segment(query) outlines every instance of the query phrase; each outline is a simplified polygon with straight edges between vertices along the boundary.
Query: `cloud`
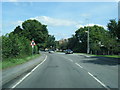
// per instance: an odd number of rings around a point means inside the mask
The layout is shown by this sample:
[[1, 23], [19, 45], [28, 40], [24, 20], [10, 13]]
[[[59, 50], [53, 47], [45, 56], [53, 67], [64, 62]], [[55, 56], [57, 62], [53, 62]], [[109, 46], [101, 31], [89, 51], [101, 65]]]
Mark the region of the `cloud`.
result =
[[77, 24], [76, 27], [78, 29], [82, 27], [83, 29], [84, 25], [81, 25]]
[[91, 24], [81, 25], [76, 25], [76, 29], [77, 27], [78, 29], [82, 27], [82, 28], [86, 26], [94, 26], [95, 25], [103, 27], [105, 29], [107, 29], [107, 26], [99, 24], [89, 23]]
[[17, 2], [19, 0], [9, 0], [7, 1], [13, 2]]
[[105, 29], [106, 29], [108, 28], [104, 25], [99, 24], [95, 24], [91, 23], [92, 24], [87, 24], [84, 26], [94, 26], [95, 25], [103, 27]]
[[13, 1], [12, 2], [16, 1], [15, 2], [17, 1], [22, 2], [32, 2], [30, 1], [35, 2], [116, 2], [114, 1], [118, 2], [120, 0], [3, 0], [3, 2], [7, 2], [5, 1], [9, 2]]
[[64, 33], [56, 33], [52, 34], [56, 37], [56, 40], [66, 39], [72, 36], [70, 35], [72, 34]]
[[[38, 16], [34, 18], [30, 18], [31, 20], [35, 19], [39, 21], [43, 24], [49, 25], [48, 26], [49, 28], [54, 27], [63, 27], [61, 26], [65, 27], [63, 26], [68, 27], [73, 27], [78, 29], [85, 26], [93, 26], [96, 25], [104, 27], [106, 30], [107, 28], [107, 27], [103, 25], [99, 24], [89, 23], [89, 25], [88, 24], [84, 24], [84, 25], [81, 23], [76, 21], [72, 21], [63, 19], [59, 19], [53, 18], [46, 16]], [[20, 20], [16, 22], [12, 22], [6, 25], [12, 25], [17, 26], [19, 26], [17, 25], [22, 26], [22, 23], [25, 22]], [[65, 35], [58, 34], [58, 35], [66, 37], [65, 36]]]
[[10, 23], [10, 24], [15, 26], [19, 26], [17, 25], [22, 26], [22, 23], [25, 21], [22, 21], [18, 20], [20, 21], [15, 22], [17, 21], [13, 22]]
[[81, 17], [86, 18], [90, 18], [91, 14], [88, 13], [84, 13], [80, 15]]
[[69, 26], [77, 24], [75, 23], [77, 22], [73, 21], [63, 19], [59, 19], [46, 16], [38, 16], [34, 18], [29, 18], [31, 19], [35, 19], [43, 23], [43, 24], [47, 24], [49, 27], [49, 25], [52, 26]]

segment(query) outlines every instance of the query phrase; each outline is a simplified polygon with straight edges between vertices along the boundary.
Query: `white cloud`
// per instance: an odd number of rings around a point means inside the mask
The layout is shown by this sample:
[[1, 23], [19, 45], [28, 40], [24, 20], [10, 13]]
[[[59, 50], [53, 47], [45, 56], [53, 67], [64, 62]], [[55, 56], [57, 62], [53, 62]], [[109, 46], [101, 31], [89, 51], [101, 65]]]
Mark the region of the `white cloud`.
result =
[[61, 19], [53, 18], [46, 16], [38, 16], [34, 18], [29, 18], [31, 19], [35, 19], [39, 21], [44, 24], [48, 24], [46, 25], [50, 26], [48, 25], [53, 26], [68, 26], [75, 25], [77, 23], [74, 21], [67, 20]]
[[107, 26], [99, 24], [89, 23], [91, 24], [81, 25], [76, 25], [76, 29], [77, 27], [78, 29], [82, 27], [88, 26], [92, 26], [97, 25], [103, 27], [105, 29], [107, 29]]
[[5, 1], [9, 2], [13, 1], [12, 2], [16, 1], [23, 2], [116, 2], [114, 1], [118, 2], [120, 0], [3, 0], [3, 2], [7, 2]]
[[9, 0], [7, 1], [13, 2], [17, 2], [19, 0]]
[[84, 25], [76, 25], [77, 30], [78, 29], [82, 27], [83, 29]]
[[52, 34], [56, 37], [56, 40], [67, 39], [67, 38], [71, 37], [71, 34], [65, 33], [67, 34], [63, 33], [56, 33]]
[[[49, 25], [47, 26], [49, 27], [53, 26], [51, 27], [63, 26], [67, 26], [68, 28], [68, 26], [77, 28], [78, 29], [85, 26], [93, 26], [96, 25], [104, 27], [106, 29], [108, 28], [104, 25], [99, 24], [89, 23], [89, 25], [88, 24], [84, 25], [82, 23], [80, 24], [79, 22], [67, 20], [59, 19], [49, 17], [45, 16], [38, 16], [34, 18], [30, 18], [31, 20], [35, 19], [39, 21], [43, 24]], [[12, 25], [17, 26], [19, 25], [22, 26], [22, 23], [25, 21], [20, 21], [20, 20], [16, 22], [11, 22]], [[62, 34], [62, 36], [63, 36], [63, 35]]]
[[104, 25], [99, 24], [95, 24], [91, 23], [92, 24], [88, 24], [84, 26], [92, 26], [97, 25], [103, 27], [105, 28], [103, 29], [107, 29], [108, 28]]
[[81, 17], [86, 18], [90, 18], [91, 14], [88, 13], [84, 13], [80, 15]]
[[12, 25], [17, 26], [19, 25], [20, 27], [24, 21], [20, 21], [20, 20], [16, 22], [11, 22]]

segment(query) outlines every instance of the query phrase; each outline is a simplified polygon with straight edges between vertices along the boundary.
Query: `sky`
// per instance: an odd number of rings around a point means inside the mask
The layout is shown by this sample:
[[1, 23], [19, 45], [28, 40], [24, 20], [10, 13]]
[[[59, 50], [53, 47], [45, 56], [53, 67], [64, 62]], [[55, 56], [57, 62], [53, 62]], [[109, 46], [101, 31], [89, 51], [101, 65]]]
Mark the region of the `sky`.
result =
[[92, 26], [95, 25], [103, 26], [106, 30], [107, 28], [106, 26], [110, 19], [118, 19], [118, 2], [20, 2], [14, 1], [16, 2], [2, 2], [2, 35], [6, 35], [4, 34], [9, 33], [12, 31], [19, 25], [21, 26], [22, 22], [29, 19], [35, 19], [39, 21], [43, 24], [47, 25], [47, 28], [50, 34], [55, 36], [56, 40], [59, 40], [64, 38], [68, 38], [72, 36], [75, 32], [77, 30], [81, 27], [88, 25], [88, 24]]

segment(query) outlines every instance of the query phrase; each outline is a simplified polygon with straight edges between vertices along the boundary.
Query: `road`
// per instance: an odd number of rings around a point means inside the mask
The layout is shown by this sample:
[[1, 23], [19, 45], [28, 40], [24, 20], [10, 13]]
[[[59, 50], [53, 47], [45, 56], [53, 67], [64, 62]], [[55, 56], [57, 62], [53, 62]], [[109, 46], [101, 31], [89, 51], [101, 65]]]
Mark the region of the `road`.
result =
[[[82, 55], [69, 54], [55, 53], [51, 54], [47, 53], [44, 53], [46, 56], [45, 60], [33, 70], [27, 74], [25, 75], [14, 83], [15, 84], [10, 86], [16, 88], [105, 88], [105, 90], [112, 90], [109, 88], [118, 88], [118, 67], [117, 63], [109, 63], [105, 61], [102, 61], [101, 58], [93, 57], [86, 57]], [[6, 87], [7, 89], [7, 84]]]

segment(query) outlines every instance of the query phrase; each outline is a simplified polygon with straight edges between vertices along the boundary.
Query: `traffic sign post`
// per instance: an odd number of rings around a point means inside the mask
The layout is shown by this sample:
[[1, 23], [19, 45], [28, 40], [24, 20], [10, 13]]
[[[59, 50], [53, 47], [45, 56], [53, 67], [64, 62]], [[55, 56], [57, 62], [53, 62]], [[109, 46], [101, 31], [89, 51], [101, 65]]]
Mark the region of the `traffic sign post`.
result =
[[34, 51], [34, 46], [36, 45], [33, 39], [31, 43], [32, 49], [32, 56]]

